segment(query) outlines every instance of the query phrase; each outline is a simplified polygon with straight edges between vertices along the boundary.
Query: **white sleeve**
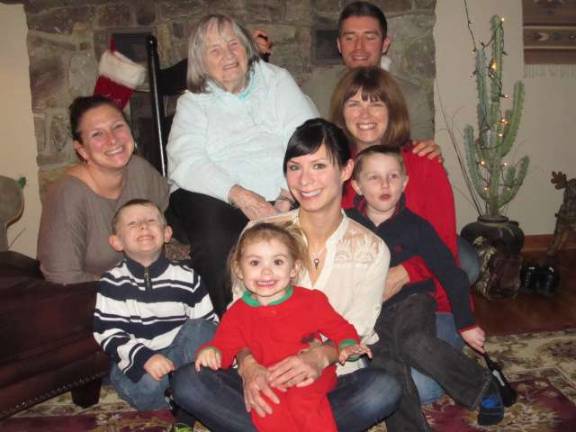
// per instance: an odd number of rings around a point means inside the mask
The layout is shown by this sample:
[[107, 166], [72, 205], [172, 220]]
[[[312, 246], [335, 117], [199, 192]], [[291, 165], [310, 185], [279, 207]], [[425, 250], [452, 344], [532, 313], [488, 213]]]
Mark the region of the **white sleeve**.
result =
[[234, 178], [213, 163], [207, 154], [207, 130], [209, 122], [205, 110], [198, 100], [200, 96], [187, 92], [179, 98], [176, 111], [167, 145], [168, 165], [168, 178], [179, 187], [189, 191], [205, 194], [224, 201], [228, 201], [228, 192], [236, 182]]
[[278, 74], [278, 77], [275, 88], [276, 93], [275, 98], [276, 109], [280, 120], [286, 143], [288, 142], [296, 128], [309, 119], [319, 117], [319, 113], [310, 98], [304, 94], [292, 77], [286, 70], [281, 69]]
[[370, 344], [377, 342], [378, 336], [374, 330], [374, 326], [381, 310], [386, 278], [390, 261], [390, 253], [388, 248], [383, 241], [377, 255], [371, 264], [367, 268], [363, 278], [358, 280], [354, 287], [356, 293], [354, 307], [346, 317], [355, 327], [363, 343]]

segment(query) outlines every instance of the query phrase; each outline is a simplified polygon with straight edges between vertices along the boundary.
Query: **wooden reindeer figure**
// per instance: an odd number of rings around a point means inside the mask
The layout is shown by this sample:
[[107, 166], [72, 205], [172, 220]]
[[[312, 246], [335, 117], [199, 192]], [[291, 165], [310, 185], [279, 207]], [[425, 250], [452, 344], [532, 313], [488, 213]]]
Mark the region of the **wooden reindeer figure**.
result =
[[0, 251], [4, 251], [8, 249], [7, 229], [10, 224], [19, 218], [23, 211], [24, 201], [22, 191], [17, 181], [11, 178], [0, 175]]
[[567, 240], [570, 236], [570, 234], [576, 232], [576, 178], [568, 180], [566, 174], [559, 172], [552, 172], [552, 176], [551, 183], [554, 183], [556, 189], [565, 189], [562, 203], [556, 217], [557, 218], [555, 230], [552, 242], [547, 252], [547, 256], [554, 256]]

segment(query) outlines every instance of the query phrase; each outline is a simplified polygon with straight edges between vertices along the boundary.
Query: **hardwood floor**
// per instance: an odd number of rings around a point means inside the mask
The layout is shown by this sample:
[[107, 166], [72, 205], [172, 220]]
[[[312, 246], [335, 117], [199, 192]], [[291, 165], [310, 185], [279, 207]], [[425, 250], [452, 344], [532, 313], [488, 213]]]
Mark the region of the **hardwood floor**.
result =
[[[479, 323], [489, 336], [512, 334], [527, 332], [554, 330], [570, 327], [576, 327], [576, 249], [571, 248], [560, 252], [556, 260], [556, 265], [560, 273], [560, 287], [556, 295], [549, 298], [534, 294], [520, 293], [516, 298], [499, 300], [488, 300], [475, 294], [476, 308], [476, 314]], [[523, 253], [524, 259], [533, 262], [543, 262], [545, 252], [529, 251]]]

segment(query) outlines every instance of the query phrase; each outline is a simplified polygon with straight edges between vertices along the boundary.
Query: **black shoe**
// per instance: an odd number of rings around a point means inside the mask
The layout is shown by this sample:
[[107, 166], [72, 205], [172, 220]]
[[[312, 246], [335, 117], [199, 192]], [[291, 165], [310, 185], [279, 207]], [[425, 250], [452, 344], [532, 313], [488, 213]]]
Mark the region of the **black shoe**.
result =
[[517, 398], [517, 392], [508, 381], [505, 376], [499, 364], [491, 359], [487, 352], [483, 354], [487, 367], [490, 371], [493, 377], [493, 383], [498, 389], [503, 403], [505, 407], [510, 407], [516, 402]]
[[194, 417], [179, 406], [176, 403], [174, 399], [173, 394], [171, 387], [169, 387], [165, 390], [164, 395], [165, 399], [173, 416], [175, 417], [175, 421], [176, 425], [181, 426], [187, 426], [193, 428], [196, 421], [195, 417]]
[[543, 296], [550, 297], [554, 295], [557, 291], [559, 284], [559, 273], [553, 266], [549, 265], [544, 265], [539, 267], [536, 280], [534, 285], [534, 291]]
[[537, 274], [538, 266], [533, 263], [524, 263], [521, 268], [520, 279], [520, 286], [519, 291], [527, 293], [534, 293], [535, 282], [534, 284]]
[[182, 408], [178, 408], [175, 418], [175, 423], [181, 425], [185, 425], [191, 428], [193, 428], [194, 425], [196, 421], [196, 418], [183, 409]]
[[520, 278], [520, 291], [528, 293], [534, 293], [548, 297], [553, 296], [557, 291], [559, 284], [559, 274], [556, 268], [552, 265], [540, 265], [531, 263], [522, 266]]
[[500, 393], [495, 383], [493, 383], [490, 387], [487, 394], [483, 396], [480, 403], [477, 421], [479, 425], [483, 426], [494, 425], [500, 423], [504, 416], [504, 407]]

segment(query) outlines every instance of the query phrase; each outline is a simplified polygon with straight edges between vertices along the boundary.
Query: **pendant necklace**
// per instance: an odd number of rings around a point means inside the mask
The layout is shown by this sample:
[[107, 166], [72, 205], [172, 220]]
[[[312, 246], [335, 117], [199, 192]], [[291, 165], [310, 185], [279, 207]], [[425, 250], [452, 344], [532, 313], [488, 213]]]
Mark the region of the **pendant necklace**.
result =
[[311, 255], [313, 264], [314, 264], [315, 270], [319, 270], [318, 269], [321, 259], [321, 257], [325, 250], [325, 247], [323, 247], [317, 254], [313, 254], [311, 251], [310, 254]]

